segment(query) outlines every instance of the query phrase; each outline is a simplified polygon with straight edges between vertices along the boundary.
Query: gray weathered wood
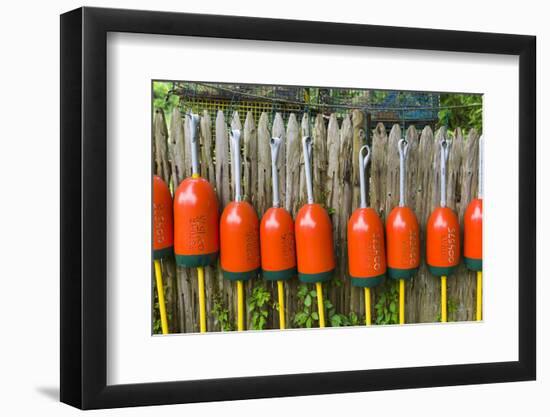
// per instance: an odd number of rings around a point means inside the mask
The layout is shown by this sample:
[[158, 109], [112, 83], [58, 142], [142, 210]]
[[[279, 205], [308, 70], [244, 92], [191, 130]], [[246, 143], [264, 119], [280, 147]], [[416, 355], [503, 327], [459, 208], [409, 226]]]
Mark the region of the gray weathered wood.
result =
[[285, 167], [286, 173], [285, 208], [291, 213], [296, 213], [298, 209], [298, 205], [300, 201], [299, 195], [300, 179], [300, 170], [301, 140], [300, 127], [294, 113], [292, 113], [289, 117], [286, 134], [286, 156]]
[[243, 139], [243, 179], [244, 189], [250, 193], [250, 196], [247, 196], [247, 200], [256, 208], [258, 203], [257, 195], [258, 183], [258, 161], [257, 138], [257, 132], [253, 115], [253, 113], [249, 111], [245, 119]]
[[313, 173], [313, 191], [315, 202], [324, 202], [326, 199], [326, 193], [324, 188], [326, 179], [327, 165], [327, 132], [324, 119], [322, 114], [318, 114], [315, 119], [313, 131], [312, 157], [313, 161], [312, 167]]
[[216, 167], [216, 188], [218, 195], [218, 200], [222, 210], [231, 201], [230, 184], [229, 156], [229, 149], [228, 134], [224, 114], [221, 110], [219, 110], [216, 119], [215, 142], [216, 159], [215, 163]]
[[361, 290], [352, 286], [348, 274], [347, 233], [347, 224], [352, 212], [353, 187], [353, 175], [354, 167], [358, 167], [358, 163], [357, 158], [352, 158], [354, 142], [354, 131], [351, 119], [348, 113], [343, 119], [340, 131], [339, 146], [339, 152], [340, 158], [338, 172], [338, 179], [340, 187], [338, 206], [339, 208], [339, 238], [340, 242], [338, 254], [340, 269], [340, 278], [343, 283], [340, 293], [338, 303], [339, 308], [346, 313], [351, 311], [360, 315], [364, 314], [364, 303], [361, 302]]
[[258, 126], [258, 141], [257, 145], [258, 155], [258, 195], [257, 199], [258, 203], [257, 210], [260, 216], [264, 214], [267, 208], [271, 206], [271, 164], [270, 147], [269, 145], [271, 137], [268, 125], [268, 116], [265, 112], [261, 114]]

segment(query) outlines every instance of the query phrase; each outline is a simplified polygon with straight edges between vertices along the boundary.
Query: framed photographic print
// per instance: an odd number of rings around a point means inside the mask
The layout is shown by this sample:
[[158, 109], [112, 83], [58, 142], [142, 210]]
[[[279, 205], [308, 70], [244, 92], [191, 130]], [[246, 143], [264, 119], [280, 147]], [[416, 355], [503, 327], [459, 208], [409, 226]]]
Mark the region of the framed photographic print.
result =
[[528, 36], [146, 11], [83, 8], [61, 15], [61, 401], [84, 409], [535, 380], [536, 352], [535, 38]]

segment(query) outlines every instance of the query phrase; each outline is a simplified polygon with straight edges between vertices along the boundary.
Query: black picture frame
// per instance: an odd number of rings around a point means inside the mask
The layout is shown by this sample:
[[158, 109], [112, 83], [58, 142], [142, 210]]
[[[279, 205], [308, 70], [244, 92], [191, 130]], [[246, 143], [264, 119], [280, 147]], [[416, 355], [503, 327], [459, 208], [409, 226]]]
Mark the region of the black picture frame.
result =
[[[536, 63], [536, 38], [532, 36], [288, 20], [146, 11], [93, 8], [84, 7], [61, 15], [61, 351], [61, 401], [79, 408], [88, 409], [290, 396], [532, 380], [536, 378]], [[519, 59], [519, 196], [519, 361], [506, 362], [266, 376], [108, 386], [106, 382], [107, 368], [106, 258], [107, 230], [107, 109], [106, 41], [108, 32], [121, 32], [329, 44], [516, 55]]]

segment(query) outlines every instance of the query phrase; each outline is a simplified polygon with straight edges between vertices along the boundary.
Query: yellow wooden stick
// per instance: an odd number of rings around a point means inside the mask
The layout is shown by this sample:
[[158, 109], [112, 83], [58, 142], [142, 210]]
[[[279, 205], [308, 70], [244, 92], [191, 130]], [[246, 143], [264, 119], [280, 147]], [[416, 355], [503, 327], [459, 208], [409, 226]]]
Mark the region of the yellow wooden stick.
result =
[[155, 273], [158, 298], [161, 323], [162, 334], [167, 334], [169, 333], [165, 301], [161, 269], [160, 261], [157, 258], [154, 262]]
[[199, 307], [200, 329], [201, 334], [206, 332], [206, 313], [205, 290], [205, 284], [204, 271], [204, 267], [197, 267], [198, 277], [198, 281], [199, 303]]
[[284, 291], [284, 281], [279, 280], [278, 282], [277, 280], [278, 290], [279, 314], [280, 328], [280, 329], [284, 329], [286, 328], [285, 317], [285, 312]]
[[445, 276], [441, 276], [441, 322], [446, 323], [447, 321], [447, 277]]
[[371, 321], [371, 295], [369, 286], [364, 288], [365, 308], [365, 313], [366, 325], [369, 326], [372, 324]]
[[477, 284], [476, 305], [476, 320], [481, 322], [482, 318], [482, 271], [477, 271]]
[[[199, 310], [200, 330], [201, 334], [206, 332], [206, 310], [205, 293], [204, 284], [205, 286], [204, 275], [204, 267], [197, 267], [198, 281], [199, 303]], [[200, 175], [197, 173], [193, 173], [191, 178], [200, 178]]]
[[318, 282], [316, 283], [317, 299], [318, 309], [319, 321], [319, 325], [320, 329], [325, 327], [324, 305], [322, 287], [322, 283]]
[[244, 329], [244, 300], [243, 287], [243, 283], [240, 279], [237, 282], [237, 305], [238, 319], [237, 321], [238, 331], [243, 331]]
[[399, 281], [399, 324], [404, 324], [405, 322], [405, 282], [402, 278]]

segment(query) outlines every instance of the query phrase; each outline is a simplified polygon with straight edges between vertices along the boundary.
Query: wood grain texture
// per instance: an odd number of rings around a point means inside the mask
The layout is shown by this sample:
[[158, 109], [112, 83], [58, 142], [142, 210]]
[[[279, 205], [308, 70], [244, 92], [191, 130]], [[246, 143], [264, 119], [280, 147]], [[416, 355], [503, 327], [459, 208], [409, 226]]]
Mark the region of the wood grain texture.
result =
[[[244, 198], [253, 204], [260, 218], [272, 204], [270, 140], [273, 135], [283, 138], [278, 164], [281, 201], [294, 217], [306, 200], [302, 136], [313, 137], [313, 176], [315, 201], [327, 206], [333, 223], [334, 248], [337, 259], [337, 270], [332, 280], [325, 285], [325, 298], [330, 299], [336, 313], [349, 316], [353, 311], [362, 322], [364, 315], [363, 290], [351, 287], [347, 270], [347, 222], [353, 210], [359, 206], [358, 154], [368, 135], [372, 160], [367, 168], [368, 196], [369, 203], [385, 221], [387, 214], [399, 203], [399, 158], [397, 143], [403, 136], [409, 143], [406, 178], [406, 204], [415, 211], [421, 227], [421, 264], [418, 275], [406, 285], [406, 318], [408, 323], [424, 323], [438, 321], [440, 306], [440, 279], [429, 274], [425, 264], [425, 225], [432, 210], [439, 205], [439, 141], [444, 135], [452, 140], [447, 166], [447, 205], [458, 213], [463, 228], [462, 216], [468, 204], [477, 194], [478, 134], [473, 129], [463, 136], [461, 128], [449, 133], [443, 127], [434, 132], [427, 126], [420, 133], [411, 125], [404, 132], [398, 124], [388, 130], [380, 123], [367, 135], [365, 114], [357, 109], [348, 113], [324, 115], [290, 114], [285, 124], [282, 114], [274, 113], [271, 125], [269, 113], [263, 113], [257, 121], [251, 112], [247, 113], [243, 126], [240, 114], [234, 112], [228, 122], [222, 111], [217, 113], [215, 126], [211, 126], [208, 112], [202, 112], [200, 125], [201, 159], [201, 174], [215, 185], [221, 209], [234, 198], [228, 125], [241, 130], [242, 193]], [[184, 117], [177, 109], [171, 114], [169, 131], [162, 111], [155, 112], [153, 122], [153, 152], [155, 172], [171, 181], [174, 188], [190, 173], [189, 146]], [[173, 283], [166, 293], [173, 298], [171, 309], [173, 331], [198, 332], [196, 272], [174, 267], [173, 261], [167, 260], [163, 265], [163, 272]], [[213, 313], [214, 306], [228, 310], [230, 323], [234, 326], [236, 321], [236, 292], [233, 283], [223, 280], [218, 266], [206, 269], [208, 331], [220, 331], [220, 324]], [[475, 311], [475, 276], [461, 265], [448, 281], [449, 316], [450, 321], [473, 320]], [[295, 327], [294, 316], [303, 307], [296, 296], [301, 284], [296, 278], [285, 283], [287, 329]], [[253, 279], [245, 285], [247, 301], [256, 285], [264, 285], [271, 295], [271, 303], [277, 300], [276, 284]], [[279, 328], [277, 310], [270, 307], [266, 328]], [[389, 282], [373, 291], [373, 304], [395, 283]], [[248, 328], [252, 321], [247, 316]]]

